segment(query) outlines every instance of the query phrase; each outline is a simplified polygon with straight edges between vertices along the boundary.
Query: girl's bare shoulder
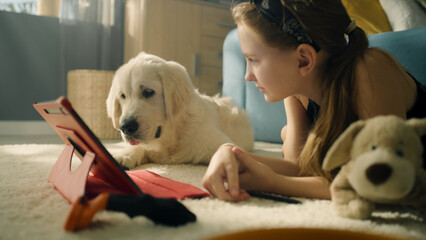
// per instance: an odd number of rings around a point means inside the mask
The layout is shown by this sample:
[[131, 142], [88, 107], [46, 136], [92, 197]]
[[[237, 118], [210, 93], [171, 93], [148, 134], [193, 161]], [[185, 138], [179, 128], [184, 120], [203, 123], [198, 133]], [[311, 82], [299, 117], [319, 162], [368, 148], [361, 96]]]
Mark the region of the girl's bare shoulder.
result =
[[367, 50], [365, 54], [357, 61], [355, 69], [355, 80], [354, 84], [355, 90], [355, 99], [358, 116], [363, 119], [379, 115], [386, 115], [391, 114], [400, 116], [404, 118], [407, 110], [414, 101], [415, 97], [415, 84], [405, 71], [389, 53], [379, 49], [372, 48]]

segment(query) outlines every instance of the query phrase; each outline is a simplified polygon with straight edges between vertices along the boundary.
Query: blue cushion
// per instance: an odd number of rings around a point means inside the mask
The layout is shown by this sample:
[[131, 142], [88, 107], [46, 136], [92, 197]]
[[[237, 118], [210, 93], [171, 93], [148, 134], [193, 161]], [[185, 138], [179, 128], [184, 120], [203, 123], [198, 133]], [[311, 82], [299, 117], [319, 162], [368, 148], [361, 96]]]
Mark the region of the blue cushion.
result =
[[246, 93], [245, 95], [246, 83], [244, 77], [246, 69], [246, 62], [241, 50], [237, 32], [237, 29], [234, 29], [229, 32], [224, 41], [223, 48], [223, 78], [222, 95], [231, 97], [234, 104], [243, 109], [245, 109], [246, 103], [245, 104]]
[[[267, 103], [264, 99], [264, 97], [255, 86], [254, 82], [246, 82], [244, 79], [246, 64], [244, 56], [241, 51], [236, 28], [227, 35], [224, 42], [223, 51], [223, 96], [230, 96], [234, 104], [246, 110], [254, 129], [254, 137], [256, 141], [262, 141], [282, 143], [280, 132], [282, 128], [286, 123], [285, 111], [283, 102], [272, 103]], [[391, 32], [369, 35], [370, 46], [381, 48], [389, 52], [419, 81], [426, 85], [426, 46], [425, 42], [426, 36], [426, 28], [420, 28], [397, 32]]]

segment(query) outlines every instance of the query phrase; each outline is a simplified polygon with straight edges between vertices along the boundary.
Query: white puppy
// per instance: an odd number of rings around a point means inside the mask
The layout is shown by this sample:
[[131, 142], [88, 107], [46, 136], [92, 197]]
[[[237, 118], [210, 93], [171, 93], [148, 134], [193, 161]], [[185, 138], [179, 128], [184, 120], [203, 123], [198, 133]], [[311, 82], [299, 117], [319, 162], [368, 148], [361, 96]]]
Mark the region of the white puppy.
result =
[[112, 119], [114, 127], [121, 131], [122, 138], [130, 144], [122, 151], [114, 155], [115, 159], [123, 166], [130, 168], [149, 162], [168, 164], [179, 164], [184, 163], [199, 164], [208, 164], [212, 156], [222, 143], [233, 143], [248, 151], [252, 150], [253, 142], [253, 131], [246, 113], [230, 103], [230, 98], [211, 97], [199, 93], [193, 86], [185, 68], [176, 62], [166, 61], [156, 56], [148, 54], [142, 52], [118, 69], [114, 77], [108, 98], [106, 102], [108, 115]]

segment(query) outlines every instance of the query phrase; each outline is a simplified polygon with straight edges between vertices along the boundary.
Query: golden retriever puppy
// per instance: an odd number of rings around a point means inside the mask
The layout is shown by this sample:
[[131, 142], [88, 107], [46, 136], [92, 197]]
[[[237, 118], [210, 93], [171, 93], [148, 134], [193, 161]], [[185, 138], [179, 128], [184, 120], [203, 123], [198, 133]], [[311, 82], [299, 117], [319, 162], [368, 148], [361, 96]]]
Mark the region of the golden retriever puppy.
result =
[[185, 163], [198, 164], [208, 164], [212, 156], [222, 143], [233, 143], [248, 151], [253, 148], [253, 131], [246, 113], [230, 103], [230, 98], [211, 97], [200, 93], [195, 89], [185, 68], [176, 62], [166, 61], [156, 56], [142, 52], [118, 69], [114, 77], [109, 95], [106, 101], [108, 116], [112, 119], [114, 127], [121, 131], [122, 139], [129, 144], [120, 152], [113, 156], [123, 166], [130, 168], [149, 162], [165, 164], [181, 164]]

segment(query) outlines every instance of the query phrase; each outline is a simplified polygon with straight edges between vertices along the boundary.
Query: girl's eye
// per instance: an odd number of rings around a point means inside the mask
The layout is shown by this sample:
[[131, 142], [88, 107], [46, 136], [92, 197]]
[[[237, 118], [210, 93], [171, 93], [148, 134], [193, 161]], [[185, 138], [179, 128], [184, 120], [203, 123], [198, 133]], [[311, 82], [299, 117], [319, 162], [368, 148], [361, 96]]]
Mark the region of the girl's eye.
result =
[[122, 99], [126, 99], [126, 95], [123, 93], [122, 92], [121, 97]]
[[155, 91], [151, 89], [144, 89], [142, 92], [143, 97], [148, 98], [152, 97], [155, 93]]
[[246, 62], [255, 63], [257, 62], [257, 60], [249, 57], [246, 57]]

